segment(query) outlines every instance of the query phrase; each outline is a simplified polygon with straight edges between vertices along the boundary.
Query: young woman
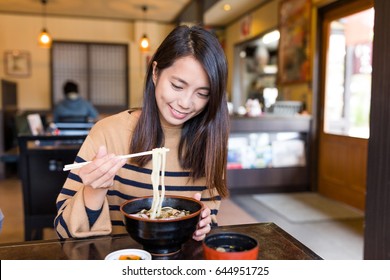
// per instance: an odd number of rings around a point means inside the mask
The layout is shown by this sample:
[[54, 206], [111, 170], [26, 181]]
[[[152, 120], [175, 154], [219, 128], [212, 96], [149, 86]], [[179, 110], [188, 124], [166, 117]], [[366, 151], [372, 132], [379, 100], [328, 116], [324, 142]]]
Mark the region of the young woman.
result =
[[57, 199], [58, 214], [55, 220], [55, 227], [59, 238], [76, 237], [84, 237], [125, 232], [122, 215], [119, 210], [120, 205], [126, 200], [136, 197], [152, 195], [151, 173], [152, 165], [150, 156], [137, 157], [130, 160], [119, 159], [118, 155], [148, 151], [160, 146], [168, 148], [165, 177], [166, 195], [177, 195], [193, 197], [201, 200], [206, 206], [193, 236], [194, 240], [202, 240], [209, 231], [211, 224], [216, 224], [216, 218], [221, 198], [228, 195], [225, 179], [229, 120], [225, 91], [227, 75], [227, 65], [225, 56], [219, 42], [214, 35], [200, 27], [179, 26], [174, 29], [161, 44], [151, 60], [147, 73], [142, 108], [127, 111], [105, 118], [94, 125], [79, 152], [75, 162], [93, 161], [82, 168], [71, 171]]

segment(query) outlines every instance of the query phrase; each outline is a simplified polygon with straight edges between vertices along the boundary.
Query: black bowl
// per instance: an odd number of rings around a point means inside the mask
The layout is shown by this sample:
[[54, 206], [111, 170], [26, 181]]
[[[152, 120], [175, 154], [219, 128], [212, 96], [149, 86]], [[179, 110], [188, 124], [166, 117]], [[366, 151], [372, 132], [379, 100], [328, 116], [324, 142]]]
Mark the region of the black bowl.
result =
[[153, 197], [144, 197], [132, 199], [127, 201], [121, 205], [120, 210], [124, 216], [125, 225], [127, 231], [134, 240], [143, 245], [143, 249], [156, 256], [165, 256], [175, 254], [181, 250], [182, 244], [191, 238], [196, 229], [200, 216], [201, 211], [203, 207], [202, 203], [193, 198], [177, 196], [165, 196], [162, 206], [169, 206], [181, 210], [186, 210], [190, 211], [190, 215], [173, 219], [151, 219], [130, 215], [138, 212], [144, 209], [150, 209], [153, 201]]

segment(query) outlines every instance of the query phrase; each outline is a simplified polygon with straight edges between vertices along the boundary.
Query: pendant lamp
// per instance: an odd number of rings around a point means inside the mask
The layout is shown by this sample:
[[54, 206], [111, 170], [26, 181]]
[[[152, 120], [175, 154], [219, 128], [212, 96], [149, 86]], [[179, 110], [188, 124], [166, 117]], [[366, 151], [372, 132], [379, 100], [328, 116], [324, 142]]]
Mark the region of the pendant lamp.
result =
[[42, 5], [42, 9], [43, 27], [41, 33], [40, 32], [38, 42], [40, 47], [46, 48], [50, 48], [52, 43], [52, 39], [46, 28], [46, 8], [47, 0], [41, 0]]
[[[140, 44], [140, 48], [142, 52], [148, 52], [150, 49], [150, 43], [149, 39], [146, 34], [146, 31], [144, 31], [144, 33], [142, 37], [141, 36]], [[144, 24], [145, 26], [146, 18], [147, 7], [145, 4], [142, 8], [144, 15]]]

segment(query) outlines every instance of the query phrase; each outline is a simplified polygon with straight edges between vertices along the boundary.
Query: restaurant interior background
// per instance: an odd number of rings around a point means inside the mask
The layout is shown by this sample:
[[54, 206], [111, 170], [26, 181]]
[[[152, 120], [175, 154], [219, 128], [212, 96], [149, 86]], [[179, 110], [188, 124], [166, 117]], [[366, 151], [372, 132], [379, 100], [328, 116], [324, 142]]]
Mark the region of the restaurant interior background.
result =
[[[269, 142], [277, 133], [288, 132], [284, 137], [292, 137], [290, 143], [294, 152], [303, 148], [303, 164], [302, 153], [286, 162], [278, 162], [280, 168], [249, 168], [248, 174], [257, 180], [279, 180], [285, 173], [298, 175], [291, 188], [282, 180], [271, 187], [265, 186], [259, 193], [302, 191], [313, 191], [365, 211], [368, 206], [367, 201], [366, 179], [371, 176], [367, 160], [369, 141], [374, 135], [364, 135], [356, 147], [349, 143], [337, 149], [341, 138], [329, 139], [322, 131], [324, 94], [326, 56], [323, 51], [326, 34], [323, 30], [327, 20], [344, 14], [328, 15], [329, 6], [337, 10], [337, 5], [351, 6], [358, 12], [373, 7], [374, 1], [300, 0], [260, 0], [254, 1], [202, 0], [160, 1], [156, 0], [134, 1], [47, 1], [44, 9], [40, 0], [6, 0], [0, 2], [0, 79], [5, 82], [3, 93], [7, 82], [16, 83], [17, 95], [16, 108], [12, 108], [14, 115], [23, 112], [36, 112], [50, 116], [52, 109], [58, 98], [61, 85], [55, 78], [56, 68], [53, 59], [61, 45], [73, 44], [125, 46], [124, 85], [119, 91], [125, 94], [111, 102], [105, 98], [111, 87], [92, 86], [85, 81], [86, 92], [101, 88], [94, 98], [89, 92], [85, 94], [99, 109], [103, 116], [131, 107], [140, 106], [142, 97], [143, 79], [148, 59], [155, 49], [175, 25], [202, 23], [217, 35], [223, 45], [229, 64], [228, 94], [235, 116], [254, 113], [252, 119], [260, 121], [250, 125], [247, 131], [242, 131], [238, 117], [238, 129], [230, 142], [240, 146], [243, 138], [251, 145], [251, 140], [245, 134], [254, 129], [269, 135], [265, 137], [263, 133], [257, 134], [256, 143]], [[271, 119], [268, 124], [267, 113], [275, 113], [283, 106], [299, 106], [300, 116], [280, 114], [283, 124], [276, 123], [276, 131], [269, 128], [274, 126]], [[53, 38], [53, 48], [41, 48], [36, 40], [43, 26]], [[150, 49], [146, 52], [139, 50], [139, 40], [145, 33], [150, 38]], [[346, 159], [354, 163], [352, 170], [332, 166], [332, 157], [335, 162]], [[258, 96], [263, 104], [260, 118], [258, 107], [251, 110], [247, 101]], [[385, 245], [380, 249], [376, 247], [366, 256], [373, 258], [388, 254]], [[321, 182], [321, 175], [335, 169], [340, 169], [332, 179], [332, 186], [325, 180]], [[243, 175], [237, 172], [237, 162], [233, 161], [231, 165], [231, 181], [235, 184], [235, 178]], [[372, 225], [372, 232], [365, 232], [372, 237], [376, 235], [377, 222], [368, 223], [367, 218], [377, 219], [366, 212], [366, 224]], [[264, 150], [257, 163], [269, 167], [266, 162], [268, 150]], [[329, 149], [337, 148], [333, 154], [321, 149], [320, 142], [327, 143]], [[256, 192], [254, 185], [244, 185], [244, 193]], [[1, 164], [3, 178], [7, 176], [8, 162]], [[0, 144], [4, 146], [7, 135], [2, 127]], [[222, 7], [230, 2], [232, 10], [223, 12]], [[286, 125], [297, 128], [292, 132], [285, 129]], [[233, 192], [240, 193], [240, 181], [237, 188], [232, 188]], [[8, 149], [1, 147], [2, 156], [7, 154]], [[9, 66], [13, 63], [21, 67], [16, 70]], [[359, 103], [369, 104], [370, 100], [365, 99]], [[0, 105], [2, 117], [6, 108]], [[375, 1], [376, 5], [386, 5], [381, 1]], [[293, 30], [301, 33], [291, 36]], [[329, 162], [320, 162], [328, 156]], [[384, 205], [380, 210], [387, 210]], [[371, 213], [375, 212], [371, 206]], [[148, 7], [146, 11], [141, 8]]]

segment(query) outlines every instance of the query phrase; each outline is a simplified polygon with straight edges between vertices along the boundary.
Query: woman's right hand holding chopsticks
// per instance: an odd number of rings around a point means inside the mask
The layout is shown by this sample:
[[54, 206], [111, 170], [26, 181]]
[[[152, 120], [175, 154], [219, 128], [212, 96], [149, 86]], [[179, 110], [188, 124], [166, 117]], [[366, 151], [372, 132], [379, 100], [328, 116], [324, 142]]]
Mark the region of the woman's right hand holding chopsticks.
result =
[[80, 168], [78, 175], [81, 179], [84, 185], [84, 200], [86, 207], [95, 210], [100, 209], [103, 204], [104, 200], [106, 194], [108, 189], [114, 185], [114, 178], [119, 169], [125, 164], [127, 160], [116, 156], [113, 154], [107, 154], [107, 150], [105, 146], [100, 146], [96, 155], [92, 162]]

